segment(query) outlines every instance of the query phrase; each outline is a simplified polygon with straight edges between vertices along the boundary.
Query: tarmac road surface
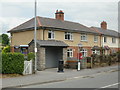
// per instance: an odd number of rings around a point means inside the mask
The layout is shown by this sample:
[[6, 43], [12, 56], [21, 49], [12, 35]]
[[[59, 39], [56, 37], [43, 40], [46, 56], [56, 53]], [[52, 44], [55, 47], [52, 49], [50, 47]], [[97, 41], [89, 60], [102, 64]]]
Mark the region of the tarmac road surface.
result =
[[63, 81], [50, 83], [42, 84], [38, 85], [34, 85], [22, 87], [23, 88], [118, 88], [119, 85], [118, 80], [118, 71], [113, 71], [115, 72], [108, 72], [97, 74], [90, 75], [83, 77], [82, 78], [78, 76], [78, 77], [69, 78]]

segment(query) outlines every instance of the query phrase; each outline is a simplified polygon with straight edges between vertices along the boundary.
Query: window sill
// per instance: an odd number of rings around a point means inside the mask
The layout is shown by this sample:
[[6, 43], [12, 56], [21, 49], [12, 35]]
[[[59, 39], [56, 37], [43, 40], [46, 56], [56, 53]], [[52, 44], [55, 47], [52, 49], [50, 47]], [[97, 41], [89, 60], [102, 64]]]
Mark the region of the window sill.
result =
[[48, 38], [48, 40], [55, 40], [55, 38], [53, 39]]
[[64, 39], [65, 41], [69, 41], [73, 42], [73, 40], [70, 40]]
[[103, 42], [106, 44], [108, 42]]
[[97, 43], [99, 41], [94, 41], [94, 43]]
[[86, 40], [81, 40], [81, 42], [89, 42]]

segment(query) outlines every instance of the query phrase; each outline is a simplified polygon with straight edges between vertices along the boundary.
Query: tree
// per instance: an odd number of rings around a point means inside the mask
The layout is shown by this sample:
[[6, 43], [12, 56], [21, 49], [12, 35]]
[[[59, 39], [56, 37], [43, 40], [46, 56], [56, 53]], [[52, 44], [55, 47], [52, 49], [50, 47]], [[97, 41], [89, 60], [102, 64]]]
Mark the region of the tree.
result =
[[2, 45], [5, 46], [9, 45], [9, 39], [7, 34], [3, 34], [1, 35], [2, 37]]

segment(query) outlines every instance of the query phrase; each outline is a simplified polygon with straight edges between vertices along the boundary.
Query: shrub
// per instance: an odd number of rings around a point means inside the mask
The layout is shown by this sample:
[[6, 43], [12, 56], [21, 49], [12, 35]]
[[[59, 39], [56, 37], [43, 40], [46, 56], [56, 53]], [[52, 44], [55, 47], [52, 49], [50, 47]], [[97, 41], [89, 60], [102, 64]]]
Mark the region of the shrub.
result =
[[10, 46], [7, 46], [3, 48], [2, 52], [5, 53], [9, 53], [10, 51]]
[[92, 54], [91, 57], [92, 57], [92, 61], [93, 65], [97, 62], [98, 58], [97, 60], [98, 55], [96, 54]]
[[117, 53], [118, 62], [120, 62], [120, 49]]
[[22, 74], [24, 69], [24, 55], [20, 53], [2, 53], [2, 73], [5, 74]]
[[36, 59], [35, 58], [35, 56], [33, 52], [29, 53], [28, 54], [28, 61]]

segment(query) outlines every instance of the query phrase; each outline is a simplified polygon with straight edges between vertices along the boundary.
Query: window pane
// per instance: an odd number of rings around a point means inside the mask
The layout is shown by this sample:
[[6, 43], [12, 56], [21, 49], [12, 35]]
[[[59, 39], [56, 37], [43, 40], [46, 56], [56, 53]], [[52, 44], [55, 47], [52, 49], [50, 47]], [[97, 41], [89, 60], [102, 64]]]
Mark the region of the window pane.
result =
[[72, 39], [72, 34], [69, 36], [71, 36], [70, 38], [72, 41], [73, 37]]
[[54, 40], [54, 30], [52, 33], [52, 37]]
[[50, 31], [52, 30], [48, 31], [48, 38], [50, 39], [54, 39], [54, 31]]
[[67, 39], [67, 35], [65, 35], [65, 39]]
[[73, 57], [73, 50], [72, 49], [68, 49], [67, 52], [67, 57]]
[[81, 40], [86, 41], [87, 39], [87, 38], [86, 34], [81, 34]]
[[48, 36], [48, 38], [51, 38], [51, 33], [49, 31]]
[[68, 51], [67, 53], [67, 57], [70, 57], [70, 55]]
[[98, 36], [94, 36], [94, 41], [97, 42], [98, 40]]
[[107, 37], [104, 37], [104, 42], [107, 42]]
[[72, 34], [69, 32], [65, 32], [65, 39], [70, 40], [72, 39]]
[[112, 38], [112, 43], [116, 43], [116, 38]]
[[66, 39], [70, 40], [70, 35], [68, 33], [68, 38]]

